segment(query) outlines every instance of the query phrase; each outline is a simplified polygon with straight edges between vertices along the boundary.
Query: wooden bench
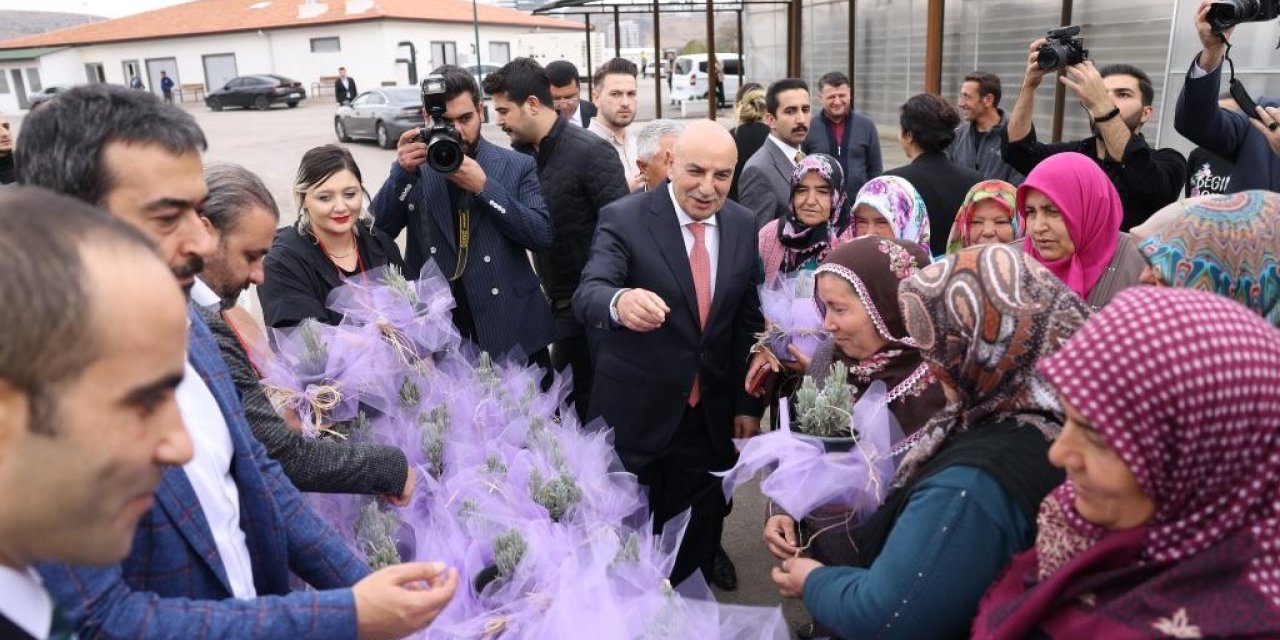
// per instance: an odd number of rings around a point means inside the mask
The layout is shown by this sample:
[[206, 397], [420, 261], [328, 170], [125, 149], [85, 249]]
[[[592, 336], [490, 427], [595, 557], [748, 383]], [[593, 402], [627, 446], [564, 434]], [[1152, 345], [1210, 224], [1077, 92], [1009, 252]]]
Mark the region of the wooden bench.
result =
[[311, 96], [334, 95], [336, 82], [340, 78], [336, 74], [329, 76], [321, 76], [317, 82], [312, 83], [311, 88]]
[[200, 101], [204, 99], [205, 89], [203, 83], [184, 83], [179, 86], [178, 93], [178, 98], [179, 102], [186, 102], [189, 95], [195, 101]]

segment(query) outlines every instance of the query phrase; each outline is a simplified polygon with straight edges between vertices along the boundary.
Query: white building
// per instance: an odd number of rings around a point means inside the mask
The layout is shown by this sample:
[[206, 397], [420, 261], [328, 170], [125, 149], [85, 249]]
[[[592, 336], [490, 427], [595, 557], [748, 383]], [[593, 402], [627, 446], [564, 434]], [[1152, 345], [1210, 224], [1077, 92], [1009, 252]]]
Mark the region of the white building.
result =
[[[441, 63], [469, 64], [475, 62], [477, 34], [470, 0], [200, 0], [154, 11], [0, 42], [0, 111], [11, 112], [28, 107], [27, 96], [49, 86], [101, 82], [127, 85], [133, 75], [140, 74], [147, 88], [158, 93], [161, 70], [174, 79], [185, 100], [198, 99], [196, 89], [212, 90], [236, 75], [274, 73], [300, 81], [306, 88], [333, 91], [329, 78], [344, 66], [360, 87], [407, 83], [410, 48], [400, 43], [413, 43], [419, 79]], [[522, 45], [523, 37], [538, 43], [546, 33], [572, 33], [581, 39], [582, 23], [531, 15], [526, 12], [479, 3], [477, 10], [481, 62], [502, 64], [519, 54], [539, 51], [536, 45]]]

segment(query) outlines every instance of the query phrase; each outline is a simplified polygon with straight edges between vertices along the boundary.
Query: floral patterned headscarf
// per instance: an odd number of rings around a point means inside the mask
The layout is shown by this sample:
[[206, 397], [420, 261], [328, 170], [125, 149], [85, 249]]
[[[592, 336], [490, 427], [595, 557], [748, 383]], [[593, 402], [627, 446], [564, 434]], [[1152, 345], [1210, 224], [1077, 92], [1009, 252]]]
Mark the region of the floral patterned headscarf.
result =
[[948, 238], [946, 253], [951, 254], [969, 246], [969, 228], [973, 212], [979, 204], [985, 201], [992, 201], [1002, 207], [1010, 216], [1015, 240], [1022, 237], [1023, 233], [1020, 219], [1016, 211], [1016, 187], [1008, 182], [993, 179], [977, 183], [969, 190], [959, 209]]
[[920, 245], [928, 255], [932, 255], [930, 251], [930, 228], [928, 215], [923, 199], [914, 187], [905, 179], [895, 176], [880, 176], [869, 181], [859, 190], [852, 208], [865, 205], [880, 213], [893, 227], [895, 238]]
[[926, 358], [945, 373], [958, 398], [919, 432], [921, 441], [911, 448], [898, 470], [895, 485], [902, 484], [952, 438], [980, 424], [991, 424], [1010, 418], [1039, 427], [1048, 439], [1056, 436], [1060, 426], [1061, 408], [1052, 392], [1034, 368], [1041, 357], [1056, 352], [1089, 316], [1089, 307], [1063, 283], [1031, 257], [1005, 244], [989, 244], [962, 250], [927, 267], [902, 283], [899, 296], [907, 328]]
[[1209, 291], [1235, 300], [1255, 311], [1274, 326], [1280, 327], [1280, 194], [1258, 190], [1233, 194], [1205, 196], [1172, 205], [1182, 211], [1138, 246], [1163, 283], [1168, 285]]
[[795, 210], [793, 197], [784, 218], [778, 224], [778, 240], [784, 248], [784, 271], [789, 272], [811, 260], [821, 261], [829, 254], [833, 245], [833, 239], [845, 231], [851, 220], [849, 209], [845, 207], [847, 197], [844, 188], [844, 172], [837, 159], [825, 154], [815, 153], [804, 157], [793, 172], [791, 180], [791, 192], [793, 196], [797, 187], [807, 174], [817, 173], [831, 187], [831, 212], [827, 220], [815, 226], [806, 226], [799, 218]]

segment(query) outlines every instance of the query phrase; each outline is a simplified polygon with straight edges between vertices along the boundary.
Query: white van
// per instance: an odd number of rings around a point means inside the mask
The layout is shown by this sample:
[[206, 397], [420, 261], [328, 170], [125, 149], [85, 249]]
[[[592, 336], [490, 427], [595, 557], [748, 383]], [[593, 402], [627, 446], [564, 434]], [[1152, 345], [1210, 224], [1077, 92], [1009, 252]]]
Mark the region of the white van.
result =
[[[708, 54], [687, 54], [676, 57], [672, 82], [671, 99], [679, 103], [691, 100], [706, 100], [709, 86], [708, 75]], [[723, 86], [725, 101], [731, 105], [739, 86], [739, 75], [742, 62], [741, 57], [735, 53], [717, 53], [716, 58], [720, 63], [724, 71]]]

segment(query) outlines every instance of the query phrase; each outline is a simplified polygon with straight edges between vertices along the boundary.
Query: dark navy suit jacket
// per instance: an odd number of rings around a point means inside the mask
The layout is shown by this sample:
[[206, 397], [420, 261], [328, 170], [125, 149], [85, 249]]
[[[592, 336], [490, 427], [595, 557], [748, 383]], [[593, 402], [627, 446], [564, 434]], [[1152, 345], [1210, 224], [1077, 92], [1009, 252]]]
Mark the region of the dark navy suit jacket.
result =
[[[498, 357], [519, 346], [527, 356], [545, 348], [553, 338], [553, 323], [549, 307], [526, 251], [543, 251], [551, 247], [552, 229], [549, 213], [540, 189], [535, 161], [528, 156], [500, 147], [481, 139], [475, 158], [487, 175], [485, 190], [471, 198], [469, 257], [462, 278], [481, 348]], [[409, 276], [415, 277], [427, 261], [433, 259], [447, 278], [454, 274], [458, 252], [458, 233], [445, 178], [425, 165], [412, 174], [393, 163], [390, 175], [372, 201], [376, 227], [393, 238], [408, 227], [405, 262]]]
[[[1175, 114], [1175, 129], [1193, 143], [1235, 164], [1226, 190], [1233, 193], [1253, 189], [1280, 190], [1280, 156], [1273, 151], [1264, 136], [1253, 128], [1244, 114], [1220, 108], [1218, 102], [1222, 69], [1220, 64], [1217, 69], [1200, 78], [1190, 78], [1190, 71], [1179, 97]], [[1255, 103], [1265, 107], [1280, 107], [1280, 100], [1255, 96]]]
[[[633, 469], [664, 453], [683, 417], [695, 375], [699, 375], [702, 412], [713, 435], [714, 459], [733, 462], [732, 432], [734, 415], [760, 415], [761, 406], [743, 391], [749, 351], [763, 325], [757, 288], [761, 282], [754, 214], [748, 209], [729, 200], [718, 214], [719, 248], [711, 309], [705, 329], [700, 327], [693, 278], [678, 218], [669, 193], [669, 182], [654, 191], [629, 195], [603, 208], [587, 265], [572, 305], [581, 323], [600, 330], [589, 415], [602, 416], [615, 433], [615, 445], [623, 462]], [[611, 321], [610, 302], [620, 288], [643, 288], [660, 296], [671, 310], [662, 326], [652, 332], [636, 333]]]
[[[104, 569], [45, 564], [38, 569], [63, 616], [77, 626], [80, 638], [142, 639], [197, 638], [355, 638], [356, 610], [350, 586], [368, 574], [368, 568], [343, 544], [333, 528], [319, 519], [304, 503], [301, 496], [249, 431], [239, 397], [211, 333], [193, 306], [189, 314], [188, 357], [221, 407], [234, 447], [232, 470], [240, 496], [241, 518], [258, 598], [241, 601], [233, 598], [227, 575], [198, 499], [182, 468], [168, 468], [156, 492], [156, 503], [140, 522], [129, 556], [120, 564]], [[288, 583], [290, 571], [321, 591], [290, 591]]]

